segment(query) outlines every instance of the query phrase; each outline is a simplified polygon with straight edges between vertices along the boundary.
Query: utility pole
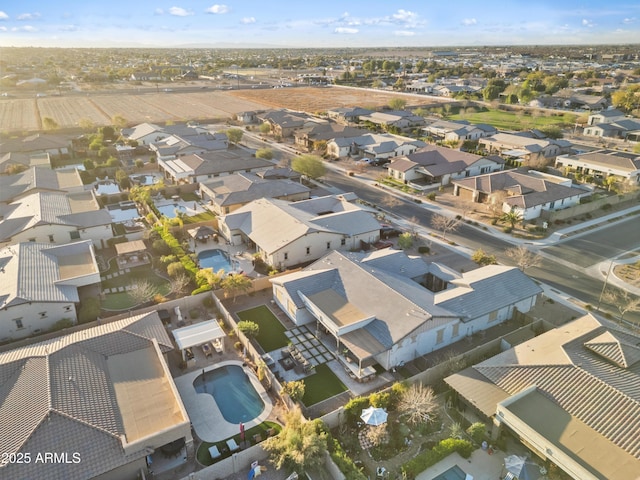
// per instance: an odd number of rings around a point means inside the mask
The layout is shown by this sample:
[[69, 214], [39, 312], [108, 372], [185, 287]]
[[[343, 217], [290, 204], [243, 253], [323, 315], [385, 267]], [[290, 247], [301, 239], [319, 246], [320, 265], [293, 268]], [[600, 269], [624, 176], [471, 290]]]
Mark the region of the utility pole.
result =
[[602, 300], [603, 297], [605, 292], [608, 280], [609, 277], [613, 266], [613, 260], [611, 260], [608, 270], [606, 274], [602, 290], [601, 291], [598, 302], [597, 309], [596, 309], [599, 313]]

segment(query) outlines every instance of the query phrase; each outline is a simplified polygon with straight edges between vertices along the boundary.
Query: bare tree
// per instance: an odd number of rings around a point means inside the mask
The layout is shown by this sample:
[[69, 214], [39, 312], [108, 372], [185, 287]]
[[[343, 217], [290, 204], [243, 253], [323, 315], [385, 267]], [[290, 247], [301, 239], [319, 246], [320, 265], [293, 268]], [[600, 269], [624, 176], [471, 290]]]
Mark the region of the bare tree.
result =
[[399, 403], [398, 408], [400, 412], [408, 417], [407, 421], [411, 424], [416, 425], [423, 423], [428, 423], [434, 421], [437, 408], [438, 408], [434, 392], [430, 387], [425, 387], [420, 383], [415, 383], [402, 393]]
[[520, 245], [509, 249], [505, 250], [505, 255], [509, 258], [513, 260], [521, 271], [525, 271], [527, 268], [540, 266], [543, 257], [540, 254], [532, 252], [524, 245]]
[[458, 227], [460, 223], [460, 220], [456, 218], [447, 217], [443, 215], [437, 215], [437, 214], [432, 217], [431, 222], [432, 227], [437, 230], [442, 231], [442, 240], [446, 240], [446, 233], [450, 231], [455, 231]]
[[153, 300], [154, 297], [158, 292], [157, 286], [147, 280], [139, 279], [132, 283], [128, 295], [138, 304]]
[[505, 190], [498, 190], [491, 194], [487, 208], [491, 214], [494, 218], [498, 218], [502, 215], [503, 211], [503, 206], [504, 202], [508, 195]]
[[630, 312], [636, 312], [640, 311], [640, 297], [631, 295], [629, 292], [622, 290], [615, 290], [611, 289], [604, 292], [603, 297], [606, 302], [616, 307], [620, 315], [619, 319], [622, 323], [625, 313]]
[[175, 293], [180, 296], [184, 295], [190, 283], [190, 278], [185, 274], [179, 274], [176, 276], [171, 278], [170, 282], [171, 284], [171, 290]]

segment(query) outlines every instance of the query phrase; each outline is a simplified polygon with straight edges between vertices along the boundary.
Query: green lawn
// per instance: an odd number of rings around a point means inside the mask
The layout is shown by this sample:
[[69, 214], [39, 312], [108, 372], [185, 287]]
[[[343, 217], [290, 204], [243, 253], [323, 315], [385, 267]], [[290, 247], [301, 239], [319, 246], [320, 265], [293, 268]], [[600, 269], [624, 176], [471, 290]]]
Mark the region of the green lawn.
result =
[[[211, 458], [208, 448], [214, 444], [218, 446], [218, 450], [221, 452], [221, 456], [216, 462], [225, 458], [228, 458], [231, 454], [227, 448], [226, 442], [228, 439], [218, 442], [203, 442], [199, 447], [197, 451], [197, 458], [200, 463], [205, 466], [213, 465], [214, 461]], [[245, 431], [245, 439], [254, 445], [253, 436], [259, 433], [263, 441], [268, 437], [268, 432], [272, 427], [278, 434], [281, 430], [281, 426], [279, 424], [272, 422], [266, 421]], [[239, 445], [241, 441], [239, 433], [233, 437]]]
[[566, 124], [573, 124], [577, 117], [577, 115], [566, 113], [561, 115], [547, 116], [537, 116], [527, 115], [522, 112], [511, 112], [499, 110], [486, 110], [473, 113], [460, 113], [446, 117], [450, 120], [465, 120], [471, 123], [484, 123], [489, 124], [499, 129], [514, 130], [524, 130], [543, 127]]
[[285, 334], [285, 328], [282, 324], [266, 305], [261, 306], [236, 313], [240, 320], [252, 321], [259, 325], [260, 329], [258, 334], [256, 340], [265, 352], [270, 352], [286, 346], [289, 341]]
[[[103, 289], [111, 288], [125, 287], [139, 280], [145, 280], [156, 286], [156, 293], [163, 295], [167, 295], [172, 290], [169, 281], [157, 275], [150, 266], [133, 267], [130, 273], [119, 275], [110, 279], [104, 280], [101, 285]], [[137, 304], [127, 292], [107, 293], [101, 305], [104, 308], [110, 310], [122, 310], [134, 307]], [[108, 271], [113, 275], [113, 268]], [[112, 260], [113, 265], [116, 260]]]
[[305, 394], [302, 401], [307, 407], [318, 403], [341, 393], [348, 389], [326, 364], [320, 364], [315, 367], [315, 374], [304, 378], [305, 388]]
[[195, 215], [186, 217], [184, 220], [184, 225], [201, 222], [210, 221], [216, 217], [214, 213], [209, 211], [199, 213]]

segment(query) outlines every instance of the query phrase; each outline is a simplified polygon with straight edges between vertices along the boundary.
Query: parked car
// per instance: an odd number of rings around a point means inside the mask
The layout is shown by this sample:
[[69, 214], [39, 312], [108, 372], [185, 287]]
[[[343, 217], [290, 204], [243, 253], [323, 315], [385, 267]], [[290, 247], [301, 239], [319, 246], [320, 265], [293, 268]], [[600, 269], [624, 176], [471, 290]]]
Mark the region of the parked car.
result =
[[390, 159], [386, 158], [376, 158], [370, 162], [371, 165], [376, 166], [384, 166], [390, 163]]

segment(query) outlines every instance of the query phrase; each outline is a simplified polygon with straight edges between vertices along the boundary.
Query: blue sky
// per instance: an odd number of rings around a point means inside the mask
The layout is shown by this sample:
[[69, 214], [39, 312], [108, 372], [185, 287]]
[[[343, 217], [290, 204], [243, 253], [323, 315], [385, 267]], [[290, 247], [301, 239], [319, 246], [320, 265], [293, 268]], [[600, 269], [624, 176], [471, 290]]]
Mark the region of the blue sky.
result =
[[640, 43], [640, 2], [588, 0], [525, 1], [509, 0], [406, 1], [266, 0], [243, 0], [197, 1], [193, 0], [121, 1], [22, 0], [0, 6], [0, 46], [26, 46], [89, 47], [105, 46], [136, 47], [207, 46], [244, 47], [343, 47], [556, 44], [605, 44]]

